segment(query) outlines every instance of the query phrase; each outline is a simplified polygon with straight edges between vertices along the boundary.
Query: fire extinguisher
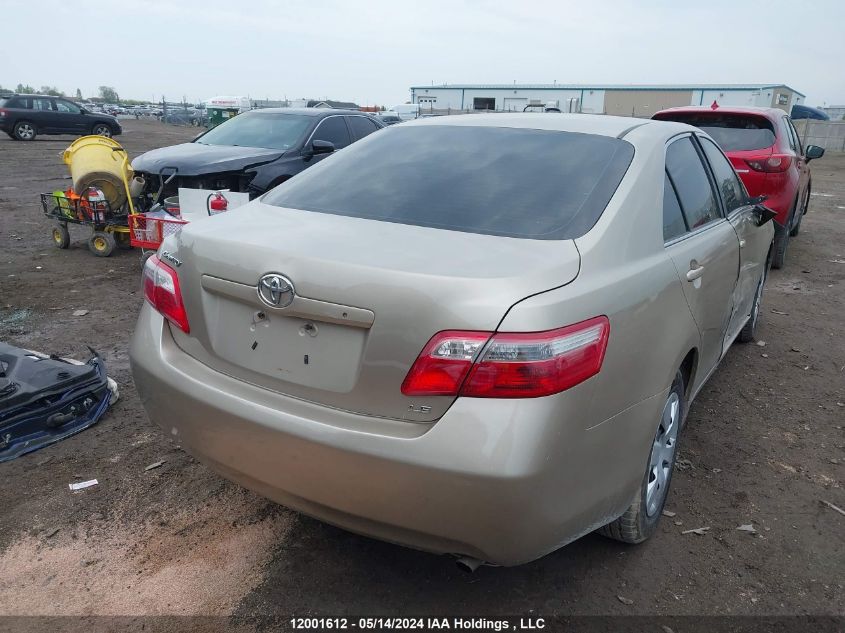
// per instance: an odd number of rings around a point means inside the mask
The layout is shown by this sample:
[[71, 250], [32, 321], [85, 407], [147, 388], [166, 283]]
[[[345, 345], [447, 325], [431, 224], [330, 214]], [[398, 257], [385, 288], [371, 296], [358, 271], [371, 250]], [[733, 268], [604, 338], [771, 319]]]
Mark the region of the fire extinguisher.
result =
[[207, 197], [207, 209], [209, 215], [214, 215], [226, 211], [228, 207], [228, 200], [219, 192], [214, 192]]
[[107, 204], [105, 195], [103, 191], [95, 187], [88, 187], [87, 196], [91, 211], [92, 219], [95, 223], [101, 224], [105, 223], [106, 219]]

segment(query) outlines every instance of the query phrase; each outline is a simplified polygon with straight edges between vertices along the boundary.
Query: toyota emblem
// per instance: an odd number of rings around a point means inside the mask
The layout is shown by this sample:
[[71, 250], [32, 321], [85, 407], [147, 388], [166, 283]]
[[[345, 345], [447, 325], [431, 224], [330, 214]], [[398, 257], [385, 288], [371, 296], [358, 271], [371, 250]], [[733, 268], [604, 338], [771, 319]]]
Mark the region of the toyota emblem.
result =
[[260, 299], [269, 306], [277, 308], [283, 308], [289, 306], [293, 301], [295, 294], [294, 286], [292, 281], [283, 275], [274, 273], [270, 273], [262, 276], [259, 281], [257, 289]]

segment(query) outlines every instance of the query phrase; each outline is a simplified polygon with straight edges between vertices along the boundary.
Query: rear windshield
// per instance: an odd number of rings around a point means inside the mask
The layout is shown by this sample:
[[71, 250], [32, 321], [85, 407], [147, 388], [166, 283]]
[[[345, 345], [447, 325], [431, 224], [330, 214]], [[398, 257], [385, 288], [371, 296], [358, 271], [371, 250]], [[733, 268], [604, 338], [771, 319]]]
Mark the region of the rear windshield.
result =
[[425, 126], [394, 126], [354, 144], [270, 192], [263, 200], [272, 205], [347, 216], [474, 233], [547, 240], [572, 239], [582, 236], [595, 224], [624, 176], [635, 152], [632, 145], [616, 138], [567, 132], [473, 126]]
[[285, 150], [295, 146], [315, 118], [309, 116], [272, 113], [258, 113], [252, 112], [239, 115], [215, 127], [195, 141], [200, 144], [251, 147]]
[[724, 152], [733, 151], [756, 150], [771, 147], [775, 142], [776, 137], [772, 123], [767, 118], [750, 115], [735, 114], [679, 113], [672, 113], [667, 115], [660, 115], [660, 120], [670, 120], [684, 123], [698, 127], [708, 133], [721, 147]]

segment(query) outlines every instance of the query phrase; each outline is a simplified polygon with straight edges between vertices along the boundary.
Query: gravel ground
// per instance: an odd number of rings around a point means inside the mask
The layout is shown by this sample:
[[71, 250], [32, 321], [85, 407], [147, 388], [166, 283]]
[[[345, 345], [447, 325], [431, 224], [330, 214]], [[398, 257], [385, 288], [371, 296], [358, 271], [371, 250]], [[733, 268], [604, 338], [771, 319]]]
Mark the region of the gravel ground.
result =
[[[73, 230], [71, 249], [62, 252], [51, 245], [48, 222], [41, 214], [37, 193], [68, 186], [61, 154], [71, 138], [43, 136], [31, 144], [0, 137], [0, 339], [35, 349], [85, 358], [87, 344], [101, 352], [121, 390], [121, 399], [97, 425], [65, 441], [0, 466], [0, 615], [231, 615], [230, 624], [300, 615], [418, 614], [554, 615], [845, 615], [845, 517], [821, 502], [845, 508], [842, 480], [845, 442], [845, 155], [831, 155], [813, 163], [813, 198], [799, 237], [791, 242], [786, 269], [772, 272], [766, 290], [758, 344], [734, 346], [693, 406], [668, 506], [675, 516], [665, 517], [654, 539], [630, 548], [592, 534], [534, 563], [511, 569], [483, 568], [471, 576], [459, 571], [450, 560], [353, 535], [286, 510], [218, 477], [181, 451], [147, 419], [132, 384], [127, 355], [128, 340], [139, 305], [139, 252], [119, 252], [105, 260], [87, 253], [85, 231]], [[128, 119], [121, 141], [132, 155], [189, 139], [197, 131]], [[97, 477], [99, 486], [70, 494], [67, 483]], [[742, 524], [753, 524], [756, 535], [735, 529]], [[683, 530], [710, 527], [701, 537]], [[146, 472], [144, 466], [162, 460], [163, 466]]]

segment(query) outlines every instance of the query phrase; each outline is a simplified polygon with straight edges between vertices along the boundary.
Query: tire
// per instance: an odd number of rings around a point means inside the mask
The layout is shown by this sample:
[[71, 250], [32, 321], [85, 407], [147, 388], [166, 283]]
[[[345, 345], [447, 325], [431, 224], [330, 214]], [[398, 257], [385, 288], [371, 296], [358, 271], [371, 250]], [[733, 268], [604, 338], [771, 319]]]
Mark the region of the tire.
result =
[[759, 282], [756, 290], [751, 313], [748, 320], [738, 335], [737, 340], [742, 343], [748, 343], [754, 340], [754, 336], [759, 319], [760, 309], [765, 282], [767, 275], [767, 271], [764, 267], [764, 271]]
[[111, 255], [116, 246], [116, 241], [114, 237], [111, 233], [103, 231], [94, 231], [88, 242], [89, 250], [95, 255], [101, 257], [107, 257]]
[[775, 269], [780, 269], [784, 266], [787, 249], [790, 236], [790, 231], [785, 228], [777, 232], [774, 240], [773, 253], [771, 267]]
[[802, 220], [803, 220], [803, 216], [807, 213], [810, 199], [810, 186], [809, 183], [806, 190], [804, 202], [800, 211], [798, 214], [797, 220], [795, 224], [792, 228], [790, 232], [790, 236], [793, 237], [797, 236], [799, 234]]
[[52, 230], [52, 238], [55, 246], [60, 249], [67, 249], [70, 243], [70, 238], [69, 231], [66, 225], [62, 224], [56, 224]]
[[27, 141], [33, 141], [37, 135], [35, 125], [27, 121], [18, 121], [13, 128], [13, 134], [16, 140]]
[[108, 138], [112, 137], [112, 131], [110, 126], [106, 124], [101, 123], [93, 125], [92, 134], [95, 135], [103, 136]]
[[122, 250], [131, 250], [132, 248], [129, 232], [124, 232], [116, 231], [114, 235], [117, 247]]
[[630, 506], [619, 518], [599, 529], [598, 533], [618, 541], [631, 544], [641, 543], [649, 538], [655, 531], [667, 499], [677, 455], [677, 448], [685, 413], [684, 384], [683, 375], [678, 371], [666, 399], [650, 453], [644, 478], [635, 498]]

